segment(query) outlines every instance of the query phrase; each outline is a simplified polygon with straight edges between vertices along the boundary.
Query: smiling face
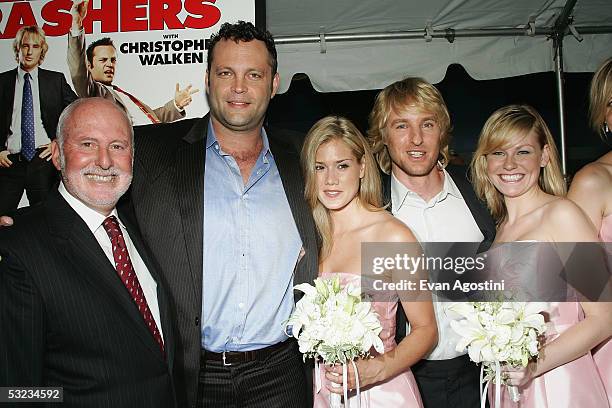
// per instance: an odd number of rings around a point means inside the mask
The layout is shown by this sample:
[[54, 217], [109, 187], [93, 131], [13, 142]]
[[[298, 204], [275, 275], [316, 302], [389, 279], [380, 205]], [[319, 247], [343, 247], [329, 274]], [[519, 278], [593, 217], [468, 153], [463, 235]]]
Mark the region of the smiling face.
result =
[[394, 110], [390, 111], [385, 130], [385, 136], [384, 140], [389, 152], [392, 163], [392, 172], [397, 175], [404, 174], [410, 177], [419, 177], [429, 175], [436, 165], [440, 152], [441, 130], [433, 114], [414, 107], [409, 107], [401, 112]]
[[52, 157], [54, 165], [61, 171], [64, 184], [68, 192], [86, 205], [102, 214], [107, 215], [112, 211], [120, 197], [128, 190], [132, 177], [132, 137], [128, 120], [110, 101], [97, 98], [76, 107], [68, 121], [63, 138], [62, 152], [55, 140], [52, 146]]
[[329, 210], [341, 210], [356, 199], [359, 190], [360, 180], [364, 175], [364, 162], [356, 157], [348, 146], [341, 139], [332, 139], [319, 147], [316, 153], [315, 160], [315, 168], [318, 196], [319, 201]]
[[42, 49], [41, 39], [37, 36], [30, 33], [25, 33], [22, 38], [18, 55], [20, 67], [25, 71], [30, 72], [39, 65]]
[[261, 127], [270, 99], [275, 95], [279, 82], [278, 74], [272, 75], [272, 69], [268, 52], [264, 42], [257, 40], [245, 42], [241, 41], [237, 43], [231, 40], [221, 40], [215, 45], [210, 71], [207, 71], [205, 80], [210, 110], [213, 120], [219, 123], [225, 128], [234, 131], [247, 131], [256, 129]]
[[516, 133], [509, 138], [511, 142], [507, 146], [497, 149], [486, 155], [486, 167], [487, 177], [499, 192], [508, 198], [518, 197], [534, 189], [539, 189], [538, 181], [541, 169], [549, 163], [549, 149], [548, 145], [541, 147], [536, 133], [532, 130], [526, 136]]

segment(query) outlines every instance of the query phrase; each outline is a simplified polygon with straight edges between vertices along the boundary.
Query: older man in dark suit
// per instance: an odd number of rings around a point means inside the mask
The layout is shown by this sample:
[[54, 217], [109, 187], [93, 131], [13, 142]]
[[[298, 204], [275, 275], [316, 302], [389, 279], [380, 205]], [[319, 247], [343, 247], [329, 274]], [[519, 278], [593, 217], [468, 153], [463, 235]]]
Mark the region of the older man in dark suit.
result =
[[60, 117], [57, 141], [52, 144], [53, 163], [62, 172], [62, 183], [42, 204], [18, 210], [14, 228], [0, 228], [0, 387], [21, 387], [30, 386], [63, 387], [63, 407], [112, 407], [116, 408], [151, 407], [166, 408], [176, 406], [171, 373], [174, 359], [172, 330], [168, 302], [153, 260], [148, 256], [138, 230], [128, 211], [116, 208], [116, 203], [129, 187], [132, 177], [133, 135], [128, 116], [113, 103], [102, 98], [85, 98], [72, 103]]
[[30, 204], [34, 204], [43, 200], [47, 193], [57, 180], [57, 172], [49, 161], [51, 152], [50, 143], [56, 136], [57, 123], [62, 110], [77, 97], [67, 83], [62, 73], [39, 68], [45, 57], [48, 48], [43, 30], [35, 26], [25, 26], [17, 32], [13, 45], [14, 52], [18, 67], [0, 74], [0, 103], [4, 110], [0, 115], [0, 192], [0, 215], [15, 210], [25, 189]]

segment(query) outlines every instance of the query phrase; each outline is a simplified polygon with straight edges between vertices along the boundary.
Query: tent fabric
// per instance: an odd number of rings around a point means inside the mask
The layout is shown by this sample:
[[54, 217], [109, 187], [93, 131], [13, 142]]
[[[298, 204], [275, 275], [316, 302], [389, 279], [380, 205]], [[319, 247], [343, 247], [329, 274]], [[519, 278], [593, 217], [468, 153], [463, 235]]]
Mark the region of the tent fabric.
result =
[[[434, 83], [442, 80], [449, 64], [458, 63], [475, 79], [492, 79], [554, 70], [554, 56], [553, 41], [542, 35], [521, 36], [457, 37], [452, 43], [443, 38], [424, 39], [368, 40], [333, 42], [326, 42], [326, 52], [322, 53], [320, 43], [277, 44], [281, 78], [280, 93], [287, 91], [293, 76], [298, 73], [307, 74], [316, 90], [322, 92], [379, 89], [408, 75], [421, 76]], [[378, 33], [414, 31], [424, 33], [426, 25], [435, 30], [453, 29], [457, 30], [526, 28], [532, 20], [537, 29], [551, 29], [565, 5], [565, 0], [379, 0], [375, 1], [355, 0], [266, 0], [267, 27], [276, 38], [306, 35], [335, 34]], [[585, 34], [580, 42], [571, 35], [564, 38], [564, 69], [568, 72], [591, 72], [607, 57], [611, 55], [612, 34]], [[612, 26], [612, 0], [578, 0], [573, 12], [573, 25], [577, 27]]]

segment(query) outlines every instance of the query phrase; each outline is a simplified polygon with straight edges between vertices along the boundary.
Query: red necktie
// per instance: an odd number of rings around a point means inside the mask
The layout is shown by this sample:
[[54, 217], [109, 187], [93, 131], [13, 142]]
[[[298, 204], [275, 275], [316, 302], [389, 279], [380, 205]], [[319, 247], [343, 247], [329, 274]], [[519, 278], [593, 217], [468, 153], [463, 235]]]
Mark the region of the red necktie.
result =
[[151, 122], [155, 124], [160, 123], [160, 121], [146, 109], [142, 102], [134, 96], [128, 92], [123, 90], [119, 87], [115, 85], [112, 85], [113, 89], [124, 94], [129, 97], [132, 102], [151, 120]]
[[138, 279], [134, 271], [125, 243], [124, 238], [117, 220], [114, 216], [109, 216], [102, 224], [108, 235], [111, 241], [116, 270], [119, 277], [131, 296], [143, 318], [149, 330], [160, 347], [164, 355], [164, 343], [152, 314], [150, 310]]

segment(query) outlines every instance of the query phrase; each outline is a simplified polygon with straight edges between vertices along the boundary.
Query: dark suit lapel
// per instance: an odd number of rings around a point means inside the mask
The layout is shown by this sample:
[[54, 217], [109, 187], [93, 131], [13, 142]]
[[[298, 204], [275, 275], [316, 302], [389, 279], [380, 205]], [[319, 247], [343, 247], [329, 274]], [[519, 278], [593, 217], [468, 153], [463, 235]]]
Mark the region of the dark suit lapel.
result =
[[[203, 259], [202, 260], [203, 242], [203, 203], [205, 156], [205, 143], [208, 125], [208, 115], [195, 124], [188, 134], [183, 139], [183, 145], [177, 150], [176, 167], [176, 200], [180, 206], [182, 226], [190, 269], [191, 285], [195, 293], [194, 299], [200, 299], [197, 309], [201, 306]], [[194, 169], [201, 169], [201, 171], [194, 171]]]
[[8, 76], [8, 81], [0, 85], [3, 87], [5, 87], [2, 93], [4, 96], [1, 102], [3, 107], [4, 122], [6, 125], [6, 134], [1, 136], [0, 139], [6, 141], [10, 132], [15, 94], [15, 88], [17, 77], [17, 70], [15, 67]]
[[495, 237], [496, 231], [494, 222], [488, 210], [485, 206], [476, 196], [472, 186], [468, 180], [462, 167], [447, 166], [447, 171], [455, 183], [468, 207], [484, 238], [479, 247], [477, 252], [483, 252], [489, 249]]
[[169, 302], [165, 288], [165, 282], [161, 281], [160, 275], [158, 272], [159, 268], [153, 258], [149, 255], [149, 251], [143, 240], [137, 225], [131, 206], [127, 206], [118, 207], [119, 217], [127, 230], [131, 240], [151, 275], [157, 284], [157, 297], [163, 334], [164, 334], [165, 349], [167, 354], [167, 360], [170, 367], [172, 367], [174, 355], [173, 323], [171, 319]]
[[392, 212], [391, 188], [391, 176], [381, 171], [380, 173], [382, 184], [382, 191], [383, 195], [382, 199], [383, 205], [387, 205], [386, 210]]
[[48, 197], [46, 204], [51, 234], [58, 240], [68, 262], [72, 264], [73, 268], [96, 289], [106, 292], [108, 299], [115, 301], [127, 318], [131, 320], [129, 326], [135, 334], [158, 358], [162, 359], [159, 347], [146, 327], [142, 317], [126, 289], [118, 278], [116, 272], [86, 224], [66, 202], [57, 191]]
[[277, 142], [271, 137], [269, 137], [269, 143], [285, 192], [290, 208], [306, 253], [299, 263], [294, 280], [294, 284], [308, 282], [312, 282], [316, 277], [318, 269], [317, 264], [317, 254], [316, 235], [310, 209], [304, 198], [304, 194], [305, 188], [299, 165], [300, 159], [298, 154], [284, 145]]
[[[38, 68], [38, 79], [39, 99], [39, 103], [41, 114], [41, 119], [43, 124], [47, 124], [46, 111], [44, 108], [49, 100], [51, 100], [50, 92], [52, 92], [51, 83], [52, 85], [52, 80], [48, 77], [47, 72], [43, 69]], [[51, 138], [54, 136], [50, 135], [48, 136]]]

